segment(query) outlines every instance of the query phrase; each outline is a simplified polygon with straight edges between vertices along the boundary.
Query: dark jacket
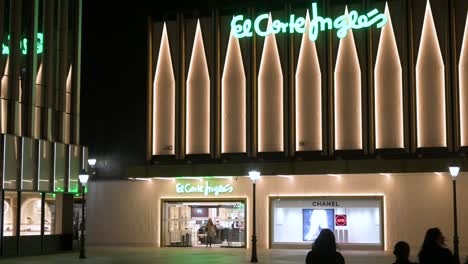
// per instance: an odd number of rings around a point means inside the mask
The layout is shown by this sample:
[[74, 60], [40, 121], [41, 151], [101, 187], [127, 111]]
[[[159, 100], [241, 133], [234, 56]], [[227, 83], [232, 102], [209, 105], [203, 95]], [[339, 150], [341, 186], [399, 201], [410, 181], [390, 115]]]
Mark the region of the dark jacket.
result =
[[306, 258], [306, 264], [345, 264], [345, 262], [343, 257], [339, 252], [325, 253], [313, 251], [309, 251]]
[[419, 255], [419, 258], [420, 264], [451, 264], [455, 263], [455, 260], [450, 250], [442, 247], [438, 247], [434, 248], [430, 249], [432, 250], [421, 251]]

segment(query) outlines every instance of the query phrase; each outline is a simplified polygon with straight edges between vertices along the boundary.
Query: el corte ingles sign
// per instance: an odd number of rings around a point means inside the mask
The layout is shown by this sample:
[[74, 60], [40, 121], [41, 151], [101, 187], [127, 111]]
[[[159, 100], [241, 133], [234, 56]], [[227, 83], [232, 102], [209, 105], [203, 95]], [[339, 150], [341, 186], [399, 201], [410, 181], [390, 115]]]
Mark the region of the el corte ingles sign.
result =
[[233, 192], [233, 188], [230, 184], [224, 185], [221, 184], [217, 185], [210, 185], [210, 181], [206, 181], [204, 185], [198, 184], [192, 184], [188, 183], [184, 184], [178, 183], [176, 186], [176, 192], [179, 193], [201, 193], [207, 196], [210, 194], [215, 194], [213, 195], [217, 196], [220, 194], [227, 193], [231, 193]]
[[[385, 14], [381, 13], [376, 9], [374, 9], [365, 14], [359, 15], [358, 11], [352, 10], [346, 15], [342, 15], [334, 19], [327, 17], [323, 17], [318, 14], [317, 3], [312, 3], [310, 25], [308, 34], [310, 41], [316, 41], [318, 37], [319, 31], [336, 29], [338, 38], [346, 38], [349, 29], [355, 29], [368, 28], [375, 24], [377, 28], [381, 28], [386, 24], [388, 20]], [[284, 33], [305, 33], [306, 29], [306, 17], [297, 17], [291, 13], [289, 21], [273, 20], [270, 26], [268, 24], [269, 14], [265, 13], [257, 17], [253, 23], [251, 19], [244, 19], [244, 15], [238, 15], [234, 16], [231, 22], [231, 32], [236, 38], [252, 37], [254, 32], [259, 36], [266, 36], [271, 34]]]

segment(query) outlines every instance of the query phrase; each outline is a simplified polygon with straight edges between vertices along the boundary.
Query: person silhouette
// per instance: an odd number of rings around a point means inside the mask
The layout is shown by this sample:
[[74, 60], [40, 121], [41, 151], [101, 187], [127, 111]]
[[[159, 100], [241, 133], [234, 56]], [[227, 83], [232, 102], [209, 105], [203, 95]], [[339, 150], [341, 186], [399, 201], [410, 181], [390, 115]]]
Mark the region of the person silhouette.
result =
[[427, 230], [422, 247], [421, 251], [419, 253], [419, 260], [420, 264], [451, 264], [456, 263], [454, 258], [450, 250], [445, 247], [445, 238], [439, 228], [431, 228]]
[[396, 259], [397, 260], [393, 263], [396, 264], [417, 264], [413, 262], [409, 262], [410, 250], [409, 244], [403, 241], [400, 241], [395, 244], [393, 254], [395, 255]]
[[305, 264], [345, 264], [345, 261], [341, 253], [337, 252], [335, 237], [333, 232], [329, 229], [322, 229], [319, 234], [312, 246], [312, 250], [307, 253]]
[[206, 247], [211, 247], [215, 236], [216, 236], [216, 227], [212, 221], [212, 220], [210, 217], [206, 226], [207, 237], [206, 235]]

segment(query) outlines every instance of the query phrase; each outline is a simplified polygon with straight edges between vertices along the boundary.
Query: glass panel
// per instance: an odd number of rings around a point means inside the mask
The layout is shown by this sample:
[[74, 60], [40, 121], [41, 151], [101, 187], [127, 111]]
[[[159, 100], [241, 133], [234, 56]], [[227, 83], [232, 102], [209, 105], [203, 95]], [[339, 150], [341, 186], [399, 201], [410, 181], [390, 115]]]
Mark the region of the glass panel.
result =
[[[211, 247], [245, 247], [245, 204], [242, 202], [219, 202], [169, 202], [164, 204], [163, 213], [163, 244], [166, 246], [182, 246], [203, 247], [211, 240]], [[216, 227], [214, 231], [209, 232], [207, 225], [210, 218]]]
[[63, 144], [59, 143], [55, 143], [54, 164], [54, 191], [59, 192], [65, 192], [65, 187], [66, 166], [66, 146]]
[[56, 194], [52, 193], [48, 193], [46, 194], [45, 203], [45, 209], [44, 230], [44, 234], [47, 235], [54, 234], [58, 234], [61, 232], [57, 232], [58, 228], [55, 227], [57, 227], [56, 214]]
[[3, 214], [4, 219], [3, 234], [5, 236], [16, 236], [17, 218], [17, 207], [18, 199], [17, 192], [9, 192], [5, 191], [5, 197], [3, 202], [4, 210], [4, 216]]
[[77, 203], [75, 199], [74, 207], [73, 220], [73, 239], [75, 240], [79, 240], [80, 238], [81, 231], [80, 229], [82, 221], [82, 205], [81, 203]]
[[88, 171], [88, 147], [83, 146], [82, 149], [82, 163], [81, 168], [86, 169], [84, 170]]
[[77, 193], [79, 189], [78, 188], [78, 177], [80, 169], [80, 147], [75, 145], [70, 145], [69, 148], [69, 176], [70, 176], [69, 181], [69, 185], [68, 189], [70, 193], [71, 192]]
[[36, 153], [37, 145], [35, 140], [28, 138], [23, 138], [23, 144], [22, 146], [23, 150], [22, 157], [23, 155], [22, 168], [22, 190], [34, 190], [36, 174], [37, 162], [36, 157]]
[[9, 135], [5, 135], [4, 156], [4, 189], [17, 189], [17, 182], [19, 170], [20, 157], [19, 138], [15, 136]]
[[22, 192], [21, 210], [20, 235], [22, 236], [41, 235], [41, 227], [42, 205], [42, 198], [41, 193], [36, 192], [34, 193]]
[[39, 191], [50, 191], [50, 180], [53, 174], [53, 160], [52, 143], [44, 140], [40, 140], [39, 145], [39, 170], [38, 168], [39, 174]]

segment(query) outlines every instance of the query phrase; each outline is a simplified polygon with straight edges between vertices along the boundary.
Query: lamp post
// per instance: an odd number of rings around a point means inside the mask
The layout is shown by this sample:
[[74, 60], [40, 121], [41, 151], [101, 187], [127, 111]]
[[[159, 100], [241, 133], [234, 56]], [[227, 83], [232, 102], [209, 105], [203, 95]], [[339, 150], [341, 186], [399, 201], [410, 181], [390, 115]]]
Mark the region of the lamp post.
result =
[[450, 166], [449, 169], [451, 177], [452, 175], [453, 185], [453, 197], [454, 217], [454, 236], [453, 240], [454, 246], [454, 257], [456, 261], [455, 263], [458, 264], [460, 263], [459, 254], [459, 243], [458, 232], [457, 211], [456, 190], [456, 178], [458, 175], [460, 171], [460, 167], [456, 166]]
[[252, 245], [252, 251], [251, 262], [258, 262], [257, 253], [257, 248], [256, 227], [256, 183], [260, 178], [260, 172], [256, 171], [249, 171], [249, 176], [253, 184], [253, 224]]
[[[86, 170], [82, 169], [80, 172], [79, 176], [79, 180], [82, 186], [82, 221], [81, 225], [80, 246], [80, 254], [79, 258], [82, 259], [86, 258], [85, 247], [85, 207], [86, 203], [85, 192], [86, 186], [90, 176], [87, 172]], [[94, 167], [96, 163], [96, 159], [88, 159], [88, 163], [90, 166], [92, 170], [92, 175], [96, 174], [94, 173]]]

